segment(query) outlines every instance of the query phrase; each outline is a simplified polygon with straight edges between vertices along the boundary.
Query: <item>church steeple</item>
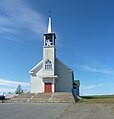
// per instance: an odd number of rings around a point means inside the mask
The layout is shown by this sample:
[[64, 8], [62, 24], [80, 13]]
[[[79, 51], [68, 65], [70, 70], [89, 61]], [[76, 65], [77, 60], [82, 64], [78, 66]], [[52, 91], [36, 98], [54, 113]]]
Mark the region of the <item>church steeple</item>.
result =
[[56, 38], [55, 33], [52, 32], [52, 20], [51, 16], [49, 16], [48, 27], [48, 31], [45, 35], [44, 33], [44, 47], [48, 47], [51, 46], [49, 47], [55, 46], [55, 40]]
[[52, 32], [52, 19], [53, 18], [49, 17], [48, 25], [46, 26], [48, 26], [47, 31], [48, 32], [44, 34], [44, 39], [43, 54], [43, 67], [44, 71], [43, 69], [44, 75], [45, 76], [51, 76], [49, 75], [53, 76], [55, 73], [54, 74], [55, 70], [55, 62], [56, 54], [55, 41], [56, 37], [54, 32]]
[[52, 29], [51, 20], [51, 16], [49, 16], [48, 29], [48, 33], [52, 33]]

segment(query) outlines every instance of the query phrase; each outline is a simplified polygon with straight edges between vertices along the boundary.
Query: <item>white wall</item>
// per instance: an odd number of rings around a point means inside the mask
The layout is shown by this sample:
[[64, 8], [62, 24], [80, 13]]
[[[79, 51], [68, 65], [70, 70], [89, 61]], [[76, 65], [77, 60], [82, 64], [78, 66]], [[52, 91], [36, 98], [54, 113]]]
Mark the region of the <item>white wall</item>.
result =
[[[37, 73], [32, 76], [32, 74], [30, 74], [30, 81], [31, 79], [30, 88], [30, 93], [40, 93], [44, 92], [44, 84], [42, 79], [43, 73], [43, 67], [38, 71], [34, 71]], [[38, 69], [37, 67], [36, 70]]]
[[56, 60], [56, 66], [55, 64], [56, 68], [56, 73], [59, 78], [60, 79], [56, 79], [56, 92], [71, 92], [72, 88], [72, 82], [73, 78], [72, 75], [72, 71], [67, 68], [64, 64], [57, 59]]
[[31, 86], [30, 93], [40, 93], [44, 92], [44, 84], [42, 80], [40, 78], [36, 77], [31, 77]]

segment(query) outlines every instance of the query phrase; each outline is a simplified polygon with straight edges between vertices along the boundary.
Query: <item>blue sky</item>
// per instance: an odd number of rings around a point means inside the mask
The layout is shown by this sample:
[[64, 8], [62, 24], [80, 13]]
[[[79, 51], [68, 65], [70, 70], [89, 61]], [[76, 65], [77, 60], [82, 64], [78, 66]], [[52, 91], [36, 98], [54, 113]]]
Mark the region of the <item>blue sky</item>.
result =
[[30, 81], [28, 72], [32, 68], [42, 59], [43, 33], [47, 32], [47, 25], [49, 13], [50, 9], [52, 12], [53, 31], [55, 32], [57, 37], [56, 42], [57, 53], [57, 57], [61, 60], [67, 65], [74, 70], [75, 79], [79, 79], [81, 83], [80, 90], [81, 95], [114, 94], [114, 6], [114, 0], [53, 0], [1, 0], [0, 3], [0, 93], [7, 92], [14, 92], [18, 84], [21, 84], [24, 90], [28, 90]]

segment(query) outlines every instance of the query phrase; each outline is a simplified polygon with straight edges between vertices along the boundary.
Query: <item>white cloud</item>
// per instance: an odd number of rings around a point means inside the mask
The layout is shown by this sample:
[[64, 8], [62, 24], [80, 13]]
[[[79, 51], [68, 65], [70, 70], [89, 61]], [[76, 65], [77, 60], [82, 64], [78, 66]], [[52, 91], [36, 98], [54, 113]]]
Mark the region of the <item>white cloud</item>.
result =
[[2, 93], [6, 93], [6, 94], [10, 92], [13, 92], [11, 93], [15, 92], [15, 89], [7, 88], [1, 88], [0, 86], [0, 95], [4, 94]]
[[103, 86], [105, 85], [101, 84], [92, 84], [90, 85], [81, 85], [80, 88], [80, 95], [83, 96], [81, 95], [85, 96], [86, 94], [86, 96], [91, 95], [99, 95], [110, 94], [110, 93], [103, 90]]
[[46, 30], [46, 24], [42, 14], [41, 14], [38, 12], [37, 12], [30, 7], [27, 3], [27, 1], [23, 0], [1, 0], [0, 3], [0, 30], [1, 28], [0, 35], [3, 39], [5, 34], [5, 36], [8, 35], [12, 35], [17, 34], [23, 30], [25, 29], [25, 31], [27, 30], [31, 31], [35, 33], [39, 36], [41, 37], [41, 36]]
[[104, 86], [102, 85], [104, 84], [97, 84], [95, 85], [81, 85], [81, 89], [83, 90], [94, 89], [100, 87]]
[[95, 66], [83, 65], [78, 65], [78, 68], [83, 71], [94, 72], [98, 73], [109, 74], [114, 75], [114, 70], [110, 70], [105, 68]]
[[96, 95], [113, 95], [114, 93], [112, 89], [112, 87], [108, 87], [106, 86], [105, 88], [105, 84], [95, 84], [91, 85], [81, 85], [80, 90], [80, 95], [83, 96]]
[[21, 85], [23, 90], [26, 91], [24, 90], [29, 90], [30, 84], [26, 82], [21, 82], [9, 80], [7, 80], [0, 78], [0, 93], [1, 95], [4, 91], [6, 93], [11, 92], [15, 92], [18, 85], [20, 84]]
[[24, 87], [29, 86], [30, 86], [30, 84], [25, 82], [20, 82], [8, 80], [2, 79], [0, 77], [0, 86], [6, 86], [14, 88], [16, 88], [19, 84]]

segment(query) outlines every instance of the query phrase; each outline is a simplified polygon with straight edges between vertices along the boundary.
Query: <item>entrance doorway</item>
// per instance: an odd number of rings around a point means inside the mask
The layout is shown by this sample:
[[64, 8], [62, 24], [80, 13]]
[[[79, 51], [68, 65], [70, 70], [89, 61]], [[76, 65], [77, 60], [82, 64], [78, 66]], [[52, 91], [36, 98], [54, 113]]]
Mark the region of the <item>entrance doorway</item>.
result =
[[45, 93], [52, 93], [52, 83], [45, 83], [45, 88], [44, 89]]

